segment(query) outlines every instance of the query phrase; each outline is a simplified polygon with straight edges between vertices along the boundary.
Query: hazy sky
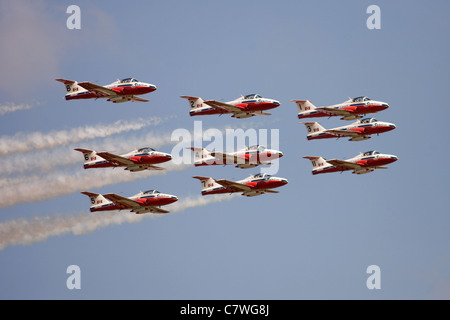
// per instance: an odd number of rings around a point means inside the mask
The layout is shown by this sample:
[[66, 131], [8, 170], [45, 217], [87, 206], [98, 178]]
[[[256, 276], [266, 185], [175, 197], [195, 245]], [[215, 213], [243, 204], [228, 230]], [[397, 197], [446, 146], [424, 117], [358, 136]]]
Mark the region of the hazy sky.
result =
[[[446, 203], [450, 176], [445, 162], [449, 157], [449, 113], [446, 99], [449, 83], [449, 1], [136, 1], [124, 5], [118, 1], [71, 2], [1, 0], [0, 7], [0, 147], [0, 299], [450, 299], [449, 213]], [[146, 145], [170, 154], [177, 142], [170, 139], [176, 128], [193, 132], [196, 119], [205, 129], [279, 130], [279, 149], [284, 152], [273, 175], [289, 179], [289, 184], [279, 189], [280, 193], [248, 198], [228, 195], [202, 197], [197, 175], [239, 180], [257, 172], [261, 169], [239, 169], [232, 166], [202, 167], [165, 163], [166, 172], [127, 172], [120, 169], [83, 169], [83, 156], [73, 148], [104, 150], [121, 154]], [[291, 99], [308, 99], [318, 106], [327, 106], [361, 95], [390, 103], [390, 108], [373, 117], [397, 124], [397, 129], [358, 143], [347, 139], [307, 141], [305, 127], [298, 123], [296, 106]], [[107, 84], [126, 76], [157, 85], [159, 89], [143, 97], [151, 102], [114, 104], [104, 100], [64, 101], [65, 88], [56, 78]], [[166, 215], [135, 215], [127, 212], [89, 213], [90, 200], [79, 191], [132, 195], [150, 188], [179, 196], [179, 202], [165, 207], [172, 212]], [[190, 117], [188, 101], [179, 97], [185, 95], [228, 101], [252, 92], [282, 102], [271, 116], [236, 120], [227, 115]], [[313, 176], [308, 156], [345, 159], [373, 149], [400, 157], [389, 168], [362, 175], [333, 173]], [[81, 8], [81, 30], [67, 29], [67, 6], [74, 4]], [[79, 265], [81, 272], [81, 290], [69, 290], [66, 285], [69, 265]], [[381, 29], [368, 30], [366, 8], [374, 4], [380, 7]], [[369, 265], [380, 266], [381, 289], [369, 290], [366, 285]], [[350, 123], [334, 117], [317, 119], [327, 129]]]

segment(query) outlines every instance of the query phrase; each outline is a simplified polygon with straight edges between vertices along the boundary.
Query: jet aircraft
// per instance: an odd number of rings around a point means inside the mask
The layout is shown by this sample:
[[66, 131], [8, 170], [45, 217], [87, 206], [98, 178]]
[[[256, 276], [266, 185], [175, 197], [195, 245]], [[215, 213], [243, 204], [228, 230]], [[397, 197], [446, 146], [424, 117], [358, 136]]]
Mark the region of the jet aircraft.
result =
[[113, 167], [125, 167], [124, 170], [128, 170], [131, 172], [146, 170], [164, 170], [164, 168], [154, 165], [172, 160], [172, 156], [169, 154], [157, 151], [153, 148], [145, 147], [146, 148], [141, 148], [122, 155], [118, 155], [107, 152], [97, 152], [93, 150], [83, 149], [78, 148], [73, 150], [82, 152], [85, 160], [83, 169]]
[[231, 116], [239, 119], [243, 118], [247, 118], [258, 115], [272, 115], [263, 111], [275, 108], [281, 105], [279, 101], [262, 97], [258, 94], [249, 94], [251, 95], [242, 96], [234, 100], [225, 103], [214, 100], [208, 100], [206, 101], [199, 97], [185, 96], [180, 96], [183, 98], [188, 99], [191, 107], [190, 116], [217, 114], [221, 115], [224, 114], [233, 114]]
[[284, 155], [281, 151], [269, 149], [261, 145], [254, 145], [232, 153], [212, 152], [202, 148], [187, 147], [194, 152], [194, 166], [218, 165], [236, 164], [236, 167], [242, 169], [255, 167], [259, 165], [271, 165], [270, 160], [278, 159]]
[[317, 107], [308, 100], [291, 100], [291, 102], [296, 102], [298, 109], [298, 119], [306, 118], [325, 117], [338, 116], [342, 116], [341, 120], [353, 120], [361, 118], [363, 117], [361, 115], [379, 112], [388, 108], [389, 104], [385, 102], [371, 100], [368, 97], [362, 96], [351, 99], [339, 104], [323, 107]]
[[378, 134], [392, 130], [396, 128], [395, 124], [379, 121], [374, 118], [365, 118], [357, 121], [349, 125], [326, 130], [319, 122], [300, 122], [304, 124], [307, 130], [307, 140], [332, 138], [349, 137], [349, 141], [360, 141], [372, 138], [368, 135]]
[[346, 160], [341, 160], [337, 159], [327, 160], [321, 157], [316, 157], [306, 156], [303, 158], [310, 159], [312, 166], [312, 174], [314, 175], [322, 173], [337, 172], [341, 172], [349, 170], [353, 170], [352, 173], [359, 174], [363, 174], [371, 172], [377, 169], [388, 169], [384, 165], [392, 163], [398, 160], [398, 156], [387, 154], [382, 154], [379, 152], [374, 150], [362, 153], [361, 153], [353, 158]]
[[263, 174], [256, 174], [236, 182], [223, 179], [217, 180], [213, 178], [209, 177], [194, 176], [193, 178], [200, 180], [202, 187], [202, 196], [207, 195], [216, 194], [243, 192], [241, 195], [249, 197], [256, 196], [266, 193], [278, 193], [278, 191], [272, 189], [282, 186], [288, 183], [287, 179], [272, 176], [265, 173]]
[[148, 190], [127, 198], [113, 193], [103, 195], [90, 192], [81, 192], [82, 194], [87, 195], [90, 199], [92, 204], [90, 208], [90, 212], [118, 210], [129, 210], [137, 214], [150, 213], [166, 213], [170, 212], [159, 207], [170, 204], [178, 201], [178, 197], [168, 194], [163, 194], [156, 190]]
[[118, 80], [108, 85], [102, 86], [88, 82], [83, 82], [79, 83], [75, 81], [63, 79], [56, 79], [56, 81], [62, 82], [65, 86], [67, 92], [65, 96], [65, 100], [82, 99], [90, 99], [107, 98], [107, 101], [110, 101], [114, 103], [120, 103], [129, 101], [136, 102], [146, 102], [150, 101], [137, 96], [155, 91], [158, 86], [148, 83], [141, 82], [133, 78], [126, 78], [121, 80]]

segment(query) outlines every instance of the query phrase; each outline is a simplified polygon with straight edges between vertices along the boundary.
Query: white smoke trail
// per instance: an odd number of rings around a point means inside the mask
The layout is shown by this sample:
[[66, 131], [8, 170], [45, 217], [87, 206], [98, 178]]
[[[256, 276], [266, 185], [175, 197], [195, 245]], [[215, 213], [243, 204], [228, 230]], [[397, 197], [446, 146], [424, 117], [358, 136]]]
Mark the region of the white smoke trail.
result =
[[0, 155], [7, 155], [15, 152], [20, 153], [36, 150], [47, 149], [78, 142], [87, 139], [91, 139], [101, 137], [106, 137], [114, 134], [118, 134], [126, 131], [139, 130], [147, 126], [153, 125], [157, 125], [161, 122], [161, 118], [157, 117], [147, 119], [140, 119], [133, 121], [120, 120], [112, 124], [107, 125], [101, 124], [94, 126], [87, 126], [75, 128], [68, 130], [53, 131], [45, 134], [41, 132], [26, 133], [20, 132], [12, 136], [4, 136], [0, 137]]
[[[80, 167], [83, 160], [79, 153], [73, 150], [66, 150], [67, 155], [62, 152], [54, 157], [49, 157], [49, 152], [43, 155], [26, 157], [16, 161], [4, 161], [5, 159], [0, 159], [0, 172], [4, 172], [9, 174], [20, 172], [34, 168], [40, 169], [39, 172], [33, 172], [33, 175], [14, 177], [6, 177], [0, 180], [0, 208], [8, 207], [21, 203], [42, 201], [73, 193], [78, 191], [87, 190], [121, 182], [130, 182], [139, 179], [146, 178], [152, 175], [160, 175], [171, 171], [180, 170], [184, 170], [192, 165], [191, 151], [187, 151], [183, 148], [184, 152], [189, 153], [189, 161], [178, 161], [181, 155], [173, 154], [174, 158], [173, 161], [166, 164], [161, 164], [168, 170], [162, 171], [145, 171], [136, 173], [132, 173], [119, 168], [114, 170], [110, 168], [85, 170], [81, 169], [77, 171], [55, 171], [53, 166], [80, 162]], [[113, 148], [119, 145], [124, 148], [130, 144], [130, 140], [125, 140], [123, 137], [103, 145]], [[190, 142], [202, 139], [202, 131], [196, 132], [192, 135], [185, 129], [190, 138]], [[157, 144], [173, 143], [167, 134], [156, 139]], [[152, 134], [148, 134], [145, 139], [154, 141]], [[47, 174], [42, 176], [43, 171]], [[134, 142], [138, 142], [137, 138]], [[6, 158], [14, 158], [10, 156]]]
[[[177, 141], [172, 141], [172, 137], [171, 133], [161, 134], [162, 133], [149, 132], [149, 133], [138, 135], [131, 135], [115, 137], [113, 136], [107, 137], [100, 142], [96, 141], [90, 141], [89, 145], [69, 144], [66, 146], [59, 146], [50, 150], [36, 150], [32, 155], [24, 157], [21, 153], [7, 155], [0, 158], [0, 175], [5, 175], [18, 174], [30, 171], [34, 173], [47, 173], [59, 166], [74, 164], [80, 164], [81, 167], [84, 160], [82, 154], [72, 149], [79, 148], [91, 149], [98, 151], [106, 151], [120, 154], [128, 152], [135, 148], [146, 147], [150, 147], [157, 148], [171, 144], [175, 144]], [[199, 141], [203, 138], [202, 133], [191, 133], [192, 143]], [[229, 125], [220, 130], [230, 129]]]
[[27, 104], [23, 104], [17, 105], [13, 103], [7, 103], [4, 105], [0, 105], [0, 115], [2, 116], [7, 113], [15, 112], [15, 111], [31, 109], [32, 106]]
[[130, 182], [139, 179], [147, 178], [152, 175], [163, 175], [170, 171], [175, 171], [187, 169], [191, 165], [175, 165], [170, 163], [166, 165], [164, 164], [160, 165], [167, 170], [148, 170], [140, 172], [132, 172], [126, 171], [121, 168], [114, 169], [109, 168], [95, 170], [95, 169], [84, 170], [89, 172], [79, 172], [75, 173], [63, 172], [53, 172], [43, 177], [39, 176], [31, 176], [15, 178], [6, 178], [0, 182], [0, 209], [21, 203], [42, 201], [73, 193], [82, 190], [86, 190], [98, 188], [111, 184], [123, 182]]
[[[78, 164], [78, 169], [83, 167], [84, 158], [82, 154], [74, 149], [81, 146], [72, 144], [64, 147], [59, 147], [49, 150], [39, 150], [34, 152], [33, 155], [13, 154], [6, 156], [0, 158], [0, 175], [4, 175], [19, 174], [30, 171], [34, 173], [47, 173], [54, 170], [58, 167], [67, 165]], [[100, 142], [93, 142], [88, 146], [83, 147], [99, 151], [115, 152], [120, 154], [128, 152], [135, 148], [150, 146], [149, 147], [157, 148], [171, 143], [170, 135], [160, 135], [153, 133], [148, 133], [144, 135], [133, 137], [109, 137]]]
[[[27, 220], [23, 218], [1, 223], [0, 224], [0, 251], [11, 245], [30, 245], [34, 243], [44, 241], [50, 237], [71, 233], [75, 235], [81, 235], [90, 233], [98, 229], [106, 227], [110, 225], [120, 225], [126, 222], [131, 223], [139, 222], [145, 218], [163, 217], [165, 215], [155, 214], [146, 214], [138, 215], [128, 212], [113, 212], [107, 213], [90, 213], [70, 214], [55, 216], [35, 217]], [[217, 195], [207, 198], [199, 196], [193, 198], [189, 197], [167, 207], [173, 214], [191, 208], [207, 205], [213, 203], [232, 199], [235, 195]]]

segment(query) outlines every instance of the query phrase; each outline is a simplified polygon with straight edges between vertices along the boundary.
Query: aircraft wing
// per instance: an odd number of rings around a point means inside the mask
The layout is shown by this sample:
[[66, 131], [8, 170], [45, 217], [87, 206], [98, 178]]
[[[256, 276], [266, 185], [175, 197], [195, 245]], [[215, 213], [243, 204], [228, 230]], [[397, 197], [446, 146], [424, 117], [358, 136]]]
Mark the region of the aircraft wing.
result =
[[143, 214], [151, 212], [151, 213], [155, 213], [162, 214], [169, 213], [169, 211], [162, 209], [161, 208], [152, 206], [153, 207], [144, 207], [136, 209], [134, 209], [131, 211], [137, 214]]
[[124, 170], [128, 170], [131, 172], [136, 172], [146, 170], [165, 170], [165, 168], [149, 164], [144, 164], [146, 165], [134, 165], [126, 166], [128, 167]]
[[83, 83], [78, 83], [78, 85], [91, 92], [95, 93], [100, 96], [108, 97], [111, 96], [117, 96], [117, 93], [114, 91], [110, 89], [88, 82], [81, 82]]
[[210, 106], [216, 109], [224, 110], [233, 113], [239, 113], [243, 111], [243, 110], [236, 106], [213, 100], [209, 100], [204, 102], [205, 103]]
[[270, 189], [266, 189], [262, 190], [264, 193], [279, 193], [279, 191]]
[[358, 137], [362, 135], [358, 132], [349, 130], [344, 130], [328, 129], [330, 130], [326, 130], [325, 132], [338, 136], [354, 137]]
[[149, 100], [139, 97], [135, 96], [133, 96], [132, 99], [133, 102], [149, 102]]
[[251, 191], [253, 189], [248, 186], [244, 184], [239, 183], [223, 179], [221, 180], [216, 180], [217, 183], [221, 185], [234, 191], [243, 191], [243, 192], [247, 191]]
[[319, 107], [315, 109], [322, 111], [322, 112], [327, 113], [332, 115], [347, 116], [352, 115], [354, 114], [348, 111], [349, 110], [331, 108], [327, 107]]
[[105, 194], [104, 197], [112, 202], [122, 209], [132, 209], [139, 208], [142, 206], [137, 202], [128, 198], [123, 197], [116, 194]]
[[341, 167], [346, 169], [350, 169], [357, 170], [363, 168], [360, 165], [352, 162], [341, 160], [335, 159], [331, 159], [333, 160], [327, 160], [327, 162], [337, 167]]
[[107, 152], [100, 152], [96, 154], [108, 161], [112, 162], [116, 162], [120, 164], [128, 166], [129, 165], [134, 165], [135, 163], [129, 159], [124, 157]]

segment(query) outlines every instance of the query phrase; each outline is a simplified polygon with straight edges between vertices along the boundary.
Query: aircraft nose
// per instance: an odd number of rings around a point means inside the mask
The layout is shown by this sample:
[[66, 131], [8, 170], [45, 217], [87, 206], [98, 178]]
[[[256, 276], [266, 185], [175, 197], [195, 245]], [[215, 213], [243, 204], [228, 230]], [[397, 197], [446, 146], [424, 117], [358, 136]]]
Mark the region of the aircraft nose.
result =
[[280, 151], [279, 154], [279, 158], [283, 157], [284, 155], [284, 153]]
[[283, 178], [279, 180], [284, 184], [288, 184], [289, 180], [288, 182], [288, 179]]
[[387, 155], [386, 155], [388, 159], [391, 159], [391, 162], [394, 162], [398, 160], [399, 159], [398, 156], [394, 155], [389, 155], [391, 154]]

